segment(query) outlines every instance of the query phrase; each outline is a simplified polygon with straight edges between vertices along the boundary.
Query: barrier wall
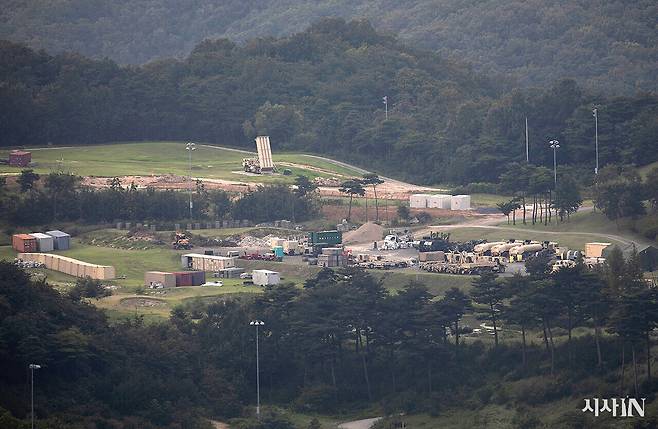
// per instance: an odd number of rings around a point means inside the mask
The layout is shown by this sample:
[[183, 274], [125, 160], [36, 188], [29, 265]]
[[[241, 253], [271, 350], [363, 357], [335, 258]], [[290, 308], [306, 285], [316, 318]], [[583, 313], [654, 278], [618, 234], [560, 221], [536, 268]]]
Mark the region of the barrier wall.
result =
[[105, 266], [93, 264], [60, 255], [40, 253], [19, 253], [17, 258], [27, 261], [39, 262], [44, 264], [46, 268], [73, 276], [78, 277], [88, 277], [99, 280], [110, 280], [116, 278], [115, 268], [112, 266]]

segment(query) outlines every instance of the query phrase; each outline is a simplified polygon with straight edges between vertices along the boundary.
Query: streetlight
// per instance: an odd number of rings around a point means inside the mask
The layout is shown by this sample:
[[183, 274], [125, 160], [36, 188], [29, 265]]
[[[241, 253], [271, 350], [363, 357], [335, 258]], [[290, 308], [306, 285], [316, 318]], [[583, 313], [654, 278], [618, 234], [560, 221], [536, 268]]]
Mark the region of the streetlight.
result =
[[35, 417], [34, 410], [34, 370], [37, 369], [35, 370], [41, 369], [41, 366], [37, 364], [29, 364], [29, 368], [31, 372], [31, 428], [34, 429], [34, 421]]
[[193, 208], [192, 195], [192, 163], [191, 165], [192, 157], [192, 152], [196, 149], [196, 145], [192, 142], [188, 142], [186, 145], [186, 149], [188, 152], [189, 172], [189, 176], [190, 184], [188, 192], [189, 198], [190, 221], [192, 221], [192, 212]]
[[264, 322], [260, 320], [255, 320], [250, 322], [250, 326], [255, 326], [256, 330], [256, 364], [257, 386], [257, 402], [256, 413], [258, 418], [260, 418], [260, 390], [259, 367], [259, 326], [263, 326]]
[[595, 174], [598, 175], [599, 165], [599, 161], [598, 140], [598, 110], [595, 106], [592, 111], [593, 115], [595, 119], [595, 143], [596, 159]]
[[554, 178], [555, 188], [557, 188], [557, 180], [556, 159], [556, 149], [560, 147], [559, 142], [560, 141], [554, 140], [549, 141], [550, 145], [550, 146], [553, 150], [554, 154]]
[[388, 104], [387, 96], [385, 96], [381, 99], [383, 99], [383, 103], [385, 106], [385, 118], [387, 121], [388, 117], [388, 112], [387, 108]]

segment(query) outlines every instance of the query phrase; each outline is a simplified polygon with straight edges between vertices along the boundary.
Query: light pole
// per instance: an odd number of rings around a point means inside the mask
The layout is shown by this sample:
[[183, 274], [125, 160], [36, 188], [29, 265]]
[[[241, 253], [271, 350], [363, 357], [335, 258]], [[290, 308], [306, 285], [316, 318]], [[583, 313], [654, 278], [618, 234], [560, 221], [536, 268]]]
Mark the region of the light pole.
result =
[[192, 200], [192, 163], [191, 165], [192, 157], [192, 152], [196, 149], [196, 145], [192, 142], [188, 142], [186, 145], [186, 149], [188, 152], [188, 156], [189, 176], [190, 184], [188, 192], [189, 197], [189, 201], [190, 223], [192, 220], [193, 203]]
[[385, 106], [385, 118], [387, 121], [388, 117], [388, 111], [387, 107], [388, 103], [387, 96], [384, 96], [383, 99], [383, 103]]
[[264, 322], [260, 320], [255, 320], [250, 322], [250, 326], [255, 326], [256, 330], [256, 361], [257, 395], [257, 402], [256, 413], [258, 418], [260, 418], [260, 389], [259, 366], [259, 326], [263, 326]]
[[41, 369], [41, 366], [37, 364], [29, 364], [29, 368], [31, 372], [31, 428], [34, 429], [34, 422], [35, 418], [34, 409], [34, 370], [37, 369]]
[[560, 141], [554, 140], [549, 141], [550, 145], [550, 146], [553, 150], [554, 154], [554, 180], [555, 188], [557, 188], [557, 183], [556, 156], [556, 149], [560, 147], [559, 142]]
[[598, 110], [595, 106], [592, 111], [595, 121], [595, 145], [596, 157], [595, 174], [598, 175], [599, 165], [599, 161], [598, 140]]

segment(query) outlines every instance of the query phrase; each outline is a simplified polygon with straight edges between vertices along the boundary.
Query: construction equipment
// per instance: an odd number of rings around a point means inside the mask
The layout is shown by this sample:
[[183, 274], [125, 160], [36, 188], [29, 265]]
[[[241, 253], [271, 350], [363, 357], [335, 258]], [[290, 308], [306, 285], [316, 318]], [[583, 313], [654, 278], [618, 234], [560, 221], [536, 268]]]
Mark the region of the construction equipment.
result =
[[192, 249], [192, 245], [188, 236], [183, 232], [176, 232], [174, 235], [174, 240], [172, 243], [172, 247], [177, 250], [188, 250]]

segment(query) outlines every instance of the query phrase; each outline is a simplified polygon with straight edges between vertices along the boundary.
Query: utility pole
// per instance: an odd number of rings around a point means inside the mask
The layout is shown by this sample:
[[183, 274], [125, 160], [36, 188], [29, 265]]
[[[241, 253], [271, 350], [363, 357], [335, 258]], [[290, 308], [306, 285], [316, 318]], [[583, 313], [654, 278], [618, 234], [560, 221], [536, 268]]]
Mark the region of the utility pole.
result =
[[595, 170], [595, 174], [598, 175], [599, 167], [599, 160], [598, 139], [598, 110], [595, 106], [592, 111], [593, 115], [595, 119], [595, 143], [596, 159]]
[[260, 389], [259, 366], [259, 326], [263, 326], [264, 322], [260, 320], [255, 320], [250, 322], [250, 326], [255, 326], [256, 330], [256, 364], [257, 386], [257, 405], [256, 410], [257, 418], [260, 419]]
[[189, 208], [190, 222], [192, 221], [193, 217], [192, 186], [193, 186], [192, 181], [192, 151], [196, 150], [196, 145], [192, 142], [188, 142], [186, 145], [186, 149], [188, 152], [189, 177], [190, 185], [188, 190], [189, 200]]
[[529, 145], [528, 126], [528, 120], [526, 115], [525, 120], [525, 134], [526, 154], [526, 160], [528, 164], [529, 162]]
[[556, 159], [556, 149], [560, 147], [559, 142], [560, 141], [554, 140], [549, 141], [550, 145], [550, 146], [553, 150], [554, 154], [554, 179], [555, 189], [557, 189], [557, 175], [556, 164], [557, 166]]
[[41, 366], [36, 364], [29, 364], [29, 368], [31, 372], [31, 429], [34, 429], [35, 425], [34, 400], [34, 370], [37, 369], [41, 369]]
[[383, 102], [385, 106], [385, 119], [388, 120], [388, 108], [387, 110], [388, 103], [387, 96], [384, 96], [383, 98]]

